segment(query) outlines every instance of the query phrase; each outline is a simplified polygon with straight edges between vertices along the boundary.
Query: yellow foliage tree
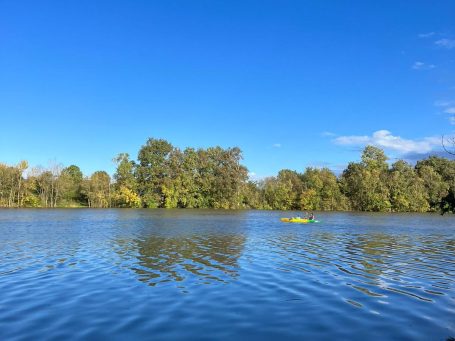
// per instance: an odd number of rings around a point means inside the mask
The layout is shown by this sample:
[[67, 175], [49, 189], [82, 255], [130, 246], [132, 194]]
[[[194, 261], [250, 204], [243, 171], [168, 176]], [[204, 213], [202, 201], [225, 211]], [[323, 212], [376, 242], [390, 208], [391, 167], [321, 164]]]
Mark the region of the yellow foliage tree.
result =
[[137, 193], [136, 193], [130, 189], [124, 186], [120, 186], [119, 190], [115, 193], [115, 198], [116, 206], [118, 207], [139, 208], [143, 205], [140, 198]]

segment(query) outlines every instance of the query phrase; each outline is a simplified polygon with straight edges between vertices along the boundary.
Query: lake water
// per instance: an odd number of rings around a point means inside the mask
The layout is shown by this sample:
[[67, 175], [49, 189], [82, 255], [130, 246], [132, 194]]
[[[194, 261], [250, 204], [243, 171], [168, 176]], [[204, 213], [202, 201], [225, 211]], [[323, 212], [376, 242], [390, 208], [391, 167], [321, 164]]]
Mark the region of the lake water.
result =
[[169, 340], [304, 340], [444, 340], [455, 335], [455, 215], [321, 213], [317, 215], [321, 223], [304, 225], [280, 223], [279, 218], [292, 213], [261, 211], [74, 209], [70, 210], [0, 210], [0, 340], [99, 340], [134, 340], [138, 339]]

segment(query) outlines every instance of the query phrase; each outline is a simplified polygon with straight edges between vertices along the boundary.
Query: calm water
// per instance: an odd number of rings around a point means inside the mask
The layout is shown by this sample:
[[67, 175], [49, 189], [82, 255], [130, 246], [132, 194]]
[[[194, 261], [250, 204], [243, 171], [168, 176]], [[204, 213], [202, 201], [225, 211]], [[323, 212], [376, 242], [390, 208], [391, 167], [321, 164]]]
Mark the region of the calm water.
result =
[[201, 340], [335, 339], [364, 340], [444, 340], [455, 335], [455, 216], [319, 213], [320, 224], [302, 225], [281, 223], [278, 219], [291, 213], [252, 211], [145, 210], [0, 210], [0, 340], [138, 339]]

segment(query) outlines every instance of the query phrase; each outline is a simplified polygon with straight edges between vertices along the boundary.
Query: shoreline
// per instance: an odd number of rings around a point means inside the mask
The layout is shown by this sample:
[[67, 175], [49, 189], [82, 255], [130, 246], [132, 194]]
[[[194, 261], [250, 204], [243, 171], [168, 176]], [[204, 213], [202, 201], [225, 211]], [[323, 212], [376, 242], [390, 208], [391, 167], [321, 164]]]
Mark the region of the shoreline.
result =
[[3, 210], [69, 210], [107, 210], [152, 211], [216, 211], [221, 212], [248, 211], [273, 212], [317, 212], [318, 214], [331, 213], [357, 213], [380, 214], [391, 214], [395, 215], [400, 214], [421, 214], [438, 215], [442, 216], [446, 215], [450, 215], [451, 212], [445, 213], [434, 211], [421, 212], [411, 211], [369, 211], [347, 210], [287, 210], [265, 209], [243, 208], [234, 209], [216, 208], [160, 208], [162, 207], [154, 208], [142, 208], [120, 207], [89, 207], [85, 206], [75, 207], [70, 206], [66, 207], [0, 207], [0, 211]]

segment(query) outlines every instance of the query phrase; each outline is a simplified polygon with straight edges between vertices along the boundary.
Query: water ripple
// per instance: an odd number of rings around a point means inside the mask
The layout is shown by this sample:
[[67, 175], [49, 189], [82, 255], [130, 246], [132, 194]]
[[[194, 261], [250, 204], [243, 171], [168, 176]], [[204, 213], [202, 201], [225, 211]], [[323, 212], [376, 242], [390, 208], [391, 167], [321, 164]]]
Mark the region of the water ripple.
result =
[[142, 339], [146, 338], [211, 340], [218, 339], [317, 339], [382, 340], [387, 339], [444, 340], [455, 334], [455, 256], [455, 219], [429, 215], [321, 214], [321, 224], [307, 225], [283, 224], [279, 222], [280, 212], [141, 210], [1, 210], [0, 219], [0, 339], [10, 340], [35, 339]]

